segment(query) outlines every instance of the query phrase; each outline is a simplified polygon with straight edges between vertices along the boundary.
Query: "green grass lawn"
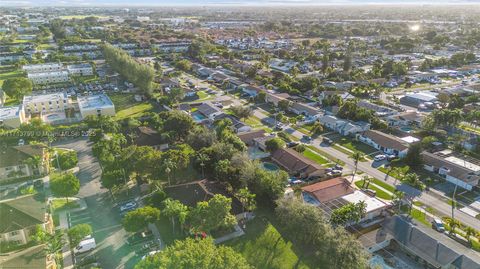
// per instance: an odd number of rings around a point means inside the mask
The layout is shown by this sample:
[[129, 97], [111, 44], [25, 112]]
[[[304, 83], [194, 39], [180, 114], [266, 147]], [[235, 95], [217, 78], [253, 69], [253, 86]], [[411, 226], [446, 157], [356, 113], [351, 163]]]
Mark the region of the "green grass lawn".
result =
[[4, 80], [11, 78], [19, 77], [23, 77], [24, 75], [24, 73], [20, 70], [14, 70], [16, 71], [4, 72], [0, 73], [0, 88], [3, 84]]
[[320, 164], [326, 164], [330, 162], [322, 156], [308, 148], [307, 147], [303, 153], [304, 156]]
[[411, 216], [415, 219], [423, 224], [427, 225], [425, 226], [429, 226], [431, 225], [429, 221], [427, 219], [425, 213], [417, 209], [413, 208], [412, 209], [410, 215]]
[[299, 262], [299, 257], [294, 251], [294, 247], [291, 242], [287, 241], [271, 223], [264, 218], [257, 216], [255, 219], [247, 223], [246, 234], [241, 237], [225, 242], [226, 245], [231, 247], [243, 255], [250, 264], [256, 268], [263, 269], [271, 269], [308, 268], [313, 268], [306, 264], [307, 261], [301, 260]]
[[393, 193], [394, 192], [396, 191], [396, 188], [393, 186], [385, 182], [375, 178], [372, 181], [372, 182], [381, 187]]
[[250, 126], [254, 129], [262, 129], [269, 133], [272, 132], [272, 129], [263, 124], [260, 119], [254, 116], [250, 116], [250, 117], [244, 120], [245, 124], [249, 125]]
[[116, 114], [115, 119], [119, 120], [131, 117], [135, 117], [140, 116], [144, 113], [153, 110], [153, 104], [144, 102], [142, 103], [136, 102], [134, 99], [133, 94], [115, 94], [109, 96], [115, 106]]
[[52, 208], [54, 212], [56, 211], [60, 211], [64, 210], [77, 208], [79, 207], [78, 203], [71, 199], [69, 199], [68, 204], [66, 199], [62, 198], [63, 199], [56, 199], [52, 200]]
[[346, 164], [342, 161], [334, 157], [319, 149], [312, 145], [308, 145], [307, 148], [318, 153], [319, 154], [323, 156], [329, 160], [334, 163], [338, 163], [340, 165], [344, 165]]
[[379, 151], [374, 148], [370, 146], [360, 142], [352, 139], [353, 138], [347, 138], [343, 137], [339, 140], [335, 142], [342, 146], [355, 152], [356, 151], [366, 154], [370, 154]]
[[[368, 187], [368, 189], [373, 190], [376, 192], [376, 197], [386, 200], [392, 200], [393, 198], [393, 196], [386, 192], [376, 186], [371, 182]], [[362, 188], [363, 183], [364, 185], [364, 180], [359, 180], [361, 181], [356, 181], [355, 184], [358, 188]]]

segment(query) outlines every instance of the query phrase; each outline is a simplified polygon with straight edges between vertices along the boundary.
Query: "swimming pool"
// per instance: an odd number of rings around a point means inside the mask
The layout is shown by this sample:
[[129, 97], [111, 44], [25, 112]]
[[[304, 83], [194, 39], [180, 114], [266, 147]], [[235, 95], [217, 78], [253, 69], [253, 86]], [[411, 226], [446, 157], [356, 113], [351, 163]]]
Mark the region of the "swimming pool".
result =
[[410, 133], [414, 130], [410, 127], [406, 126], [398, 128], [402, 131], [406, 133]]
[[274, 171], [280, 170], [278, 169], [280, 168], [276, 165], [272, 163], [268, 162], [264, 162], [263, 161], [262, 166], [265, 170]]
[[202, 114], [196, 111], [192, 113], [191, 114], [192, 118], [197, 122], [200, 122], [206, 119], [206, 117]]

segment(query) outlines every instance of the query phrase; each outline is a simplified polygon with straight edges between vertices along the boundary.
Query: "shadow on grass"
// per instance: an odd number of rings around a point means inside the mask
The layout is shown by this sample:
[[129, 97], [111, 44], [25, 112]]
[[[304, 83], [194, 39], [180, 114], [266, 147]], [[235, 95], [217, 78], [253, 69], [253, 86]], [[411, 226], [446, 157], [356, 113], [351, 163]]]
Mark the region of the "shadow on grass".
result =
[[315, 268], [314, 264], [302, 258], [304, 251], [296, 247], [282, 235], [276, 227], [275, 223], [270, 221], [274, 217], [271, 212], [264, 214], [261, 210], [255, 219], [251, 221], [247, 224], [246, 235], [226, 242], [225, 245], [232, 247], [246, 258], [248, 262], [256, 268], [310, 268]]

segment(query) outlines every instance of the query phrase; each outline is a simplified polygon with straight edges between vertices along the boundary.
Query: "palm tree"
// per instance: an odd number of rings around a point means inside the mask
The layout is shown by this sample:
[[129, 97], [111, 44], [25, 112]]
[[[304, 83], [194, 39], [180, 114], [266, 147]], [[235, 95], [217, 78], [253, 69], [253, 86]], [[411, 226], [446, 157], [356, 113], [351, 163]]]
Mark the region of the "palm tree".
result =
[[188, 212], [188, 207], [183, 204], [179, 201], [168, 198], [163, 202], [164, 206], [163, 212], [166, 216], [171, 218], [173, 234], [175, 231], [175, 218], [178, 218], [181, 225], [185, 222], [186, 216]]
[[452, 218], [446, 218], [445, 221], [447, 225], [451, 228], [450, 230], [450, 234], [456, 234], [456, 232], [455, 227], [460, 225], [459, 221]]
[[251, 193], [248, 189], [247, 187], [240, 189], [235, 195], [235, 197], [239, 200], [242, 205], [242, 208], [244, 212], [244, 217], [246, 217], [246, 212], [244, 211], [251, 211], [255, 209], [256, 207], [256, 203], [255, 199], [256, 195]]
[[476, 234], [476, 230], [473, 228], [469, 226], [467, 226], [466, 228], [465, 226], [464, 232], [465, 230], [465, 235], [468, 242], [470, 242], [470, 238], [471, 236]]
[[351, 183], [353, 183], [355, 175], [357, 171], [358, 166], [358, 162], [362, 159], [363, 159], [363, 154], [359, 152], [354, 152], [351, 157], [354, 159], [354, 163], [355, 167], [354, 171], [352, 175], [352, 179]]
[[202, 171], [202, 178], [206, 177], [205, 176], [204, 171], [205, 162], [209, 161], [210, 160], [208, 156], [208, 155], [201, 153], [200, 152], [197, 156], [197, 160], [200, 164]]
[[398, 212], [402, 211], [401, 210], [401, 208], [402, 202], [405, 196], [405, 193], [401, 191], [397, 190], [393, 193], [393, 198], [394, 204], [397, 204], [398, 206]]
[[[29, 158], [24, 161], [24, 165], [25, 164], [29, 166], [33, 168], [31, 169], [38, 169], [40, 164], [41, 164], [42, 159], [41, 156], [36, 155], [36, 156], [29, 157]], [[60, 167], [59, 168], [60, 170]]]
[[176, 164], [170, 160], [168, 158], [164, 163], [163, 165], [165, 173], [167, 174], [168, 181], [169, 187], [171, 184], [170, 175], [173, 170], [176, 169]]

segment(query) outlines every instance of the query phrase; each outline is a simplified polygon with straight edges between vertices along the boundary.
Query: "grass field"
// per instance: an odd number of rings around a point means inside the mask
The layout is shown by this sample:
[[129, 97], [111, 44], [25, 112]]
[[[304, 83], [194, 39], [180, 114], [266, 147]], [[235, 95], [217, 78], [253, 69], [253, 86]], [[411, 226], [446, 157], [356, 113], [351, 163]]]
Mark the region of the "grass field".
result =
[[[379, 188], [374, 185], [375, 184], [370, 183], [368, 187], [368, 189], [373, 190], [376, 192], [376, 197], [386, 200], [392, 200], [393, 198], [393, 196]], [[363, 184], [364, 184], [364, 180], [359, 180], [361, 181], [356, 181], [355, 184], [358, 188], [362, 188]]]
[[387, 183], [378, 179], [374, 178], [373, 180], [372, 178], [372, 182], [377, 185], [393, 193], [394, 191], [395, 193], [396, 189], [394, 186], [390, 185]]
[[56, 199], [52, 200], [52, 205], [53, 211], [59, 211], [69, 209], [77, 208], [79, 207], [78, 203], [71, 199], [70, 199], [67, 204], [67, 200], [63, 198], [61, 199]]
[[303, 153], [304, 156], [320, 164], [326, 164], [330, 162], [322, 156], [320, 155], [308, 148], [307, 147]]
[[250, 264], [256, 268], [265, 269], [276, 269], [299, 268], [306, 269], [311, 267], [301, 260], [299, 262], [299, 257], [294, 251], [294, 247], [291, 242], [287, 241], [271, 223], [264, 218], [258, 216], [253, 220], [247, 223], [246, 235], [226, 242], [225, 245], [229, 246], [233, 248], [244, 256]]
[[360, 152], [364, 154], [369, 154], [373, 153], [377, 151], [376, 149], [365, 144], [354, 140], [345, 138], [341, 138], [340, 140], [334, 142], [352, 151], [356, 152], [356, 151]]
[[20, 70], [14, 70], [16, 71], [5, 72], [1, 72], [0, 75], [0, 88], [3, 84], [4, 80], [11, 78], [19, 77], [23, 77], [24, 75], [22, 71]]
[[136, 102], [132, 94], [117, 94], [109, 96], [114, 104], [115, 106], [116, 114], [115, 119], [119, 120], [131, 117], [135, 117], [140, 116], [144, 113], [152, 110], [154, 106], [150, 103], [144, 103], [146, 102], [140, 103]]

